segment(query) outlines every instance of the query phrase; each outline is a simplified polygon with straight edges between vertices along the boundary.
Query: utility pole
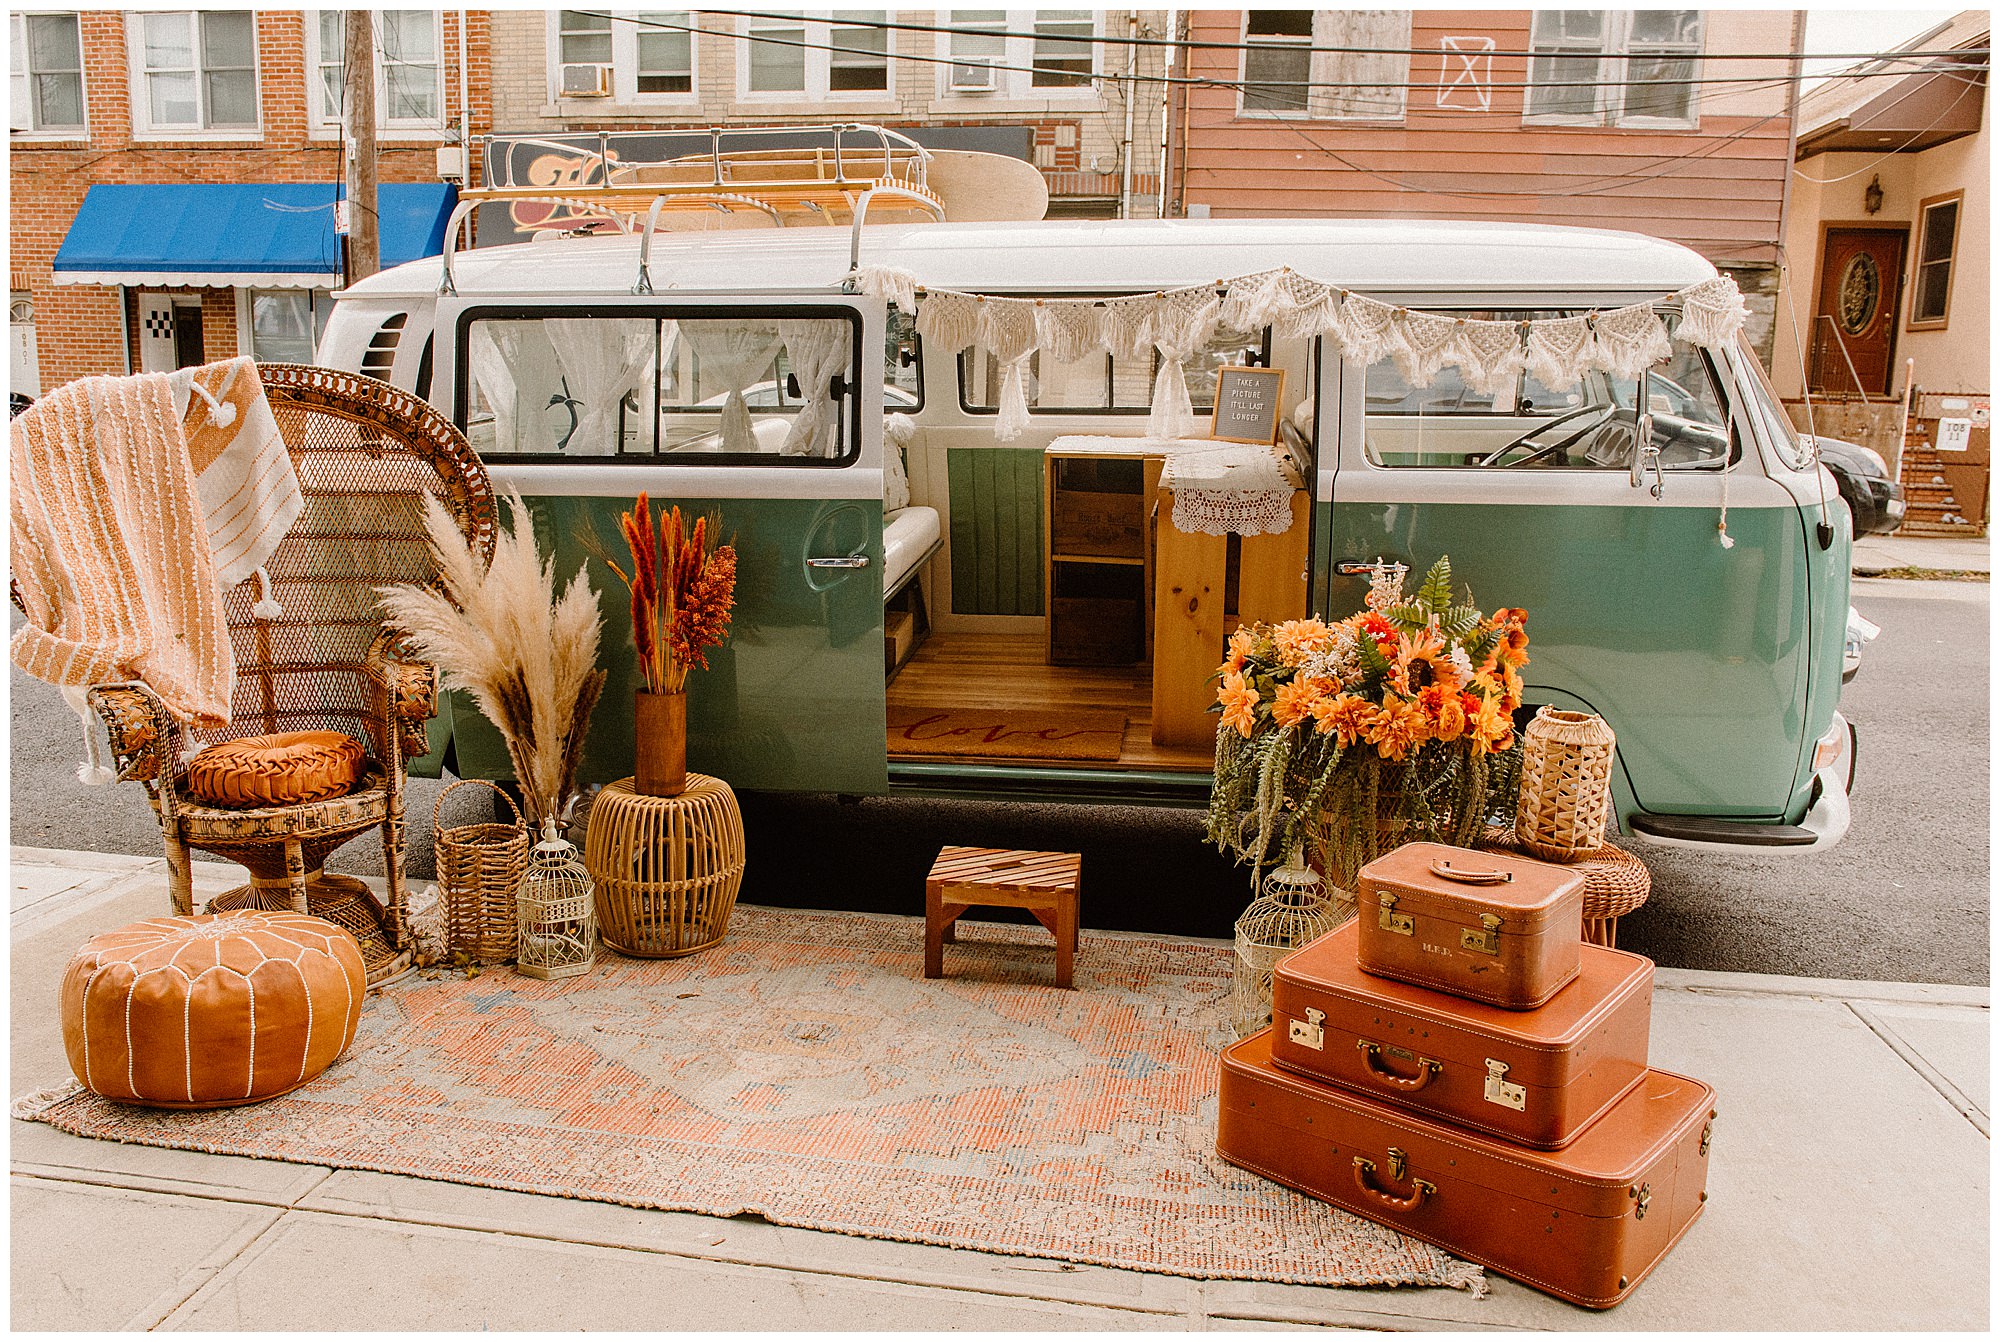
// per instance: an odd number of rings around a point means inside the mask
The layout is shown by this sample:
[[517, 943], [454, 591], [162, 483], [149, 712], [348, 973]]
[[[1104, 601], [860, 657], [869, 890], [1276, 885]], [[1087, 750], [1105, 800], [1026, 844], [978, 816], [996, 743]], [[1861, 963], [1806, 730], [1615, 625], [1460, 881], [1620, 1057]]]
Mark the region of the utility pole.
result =
[[349, 153], [346, 171], [349, 228], [347, 282], [351, 284], [380, 270], [379, 219], [377, 208], [377, 124], [374, 71], [373, 10], [350, 7], [345, 13], [344, 100], [349, 139]]

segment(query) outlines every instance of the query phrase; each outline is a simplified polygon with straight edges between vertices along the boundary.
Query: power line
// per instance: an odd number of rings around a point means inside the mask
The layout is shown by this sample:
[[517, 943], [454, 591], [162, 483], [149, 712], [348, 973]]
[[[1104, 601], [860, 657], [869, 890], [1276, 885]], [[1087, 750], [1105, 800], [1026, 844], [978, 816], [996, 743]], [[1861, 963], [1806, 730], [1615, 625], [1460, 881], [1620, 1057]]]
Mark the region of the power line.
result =
[[[1490, 92], [1641, 87], [1667, 89], [1689, 86], [1729, 86], [1734, 94], [1748, 93], [1805, 82], [1805, 74], [1773, 74], [1764, 76], [1710, 77], [1658, 80], [1639, 79], [1480, 81], [1479, 87]], [[1198, 88], [1254, 89], [1428, 89], [1438, 87], [1440, 79], [1408, 79], [1402, 81], [1237, 79], [1159, 73], [1126, 75], [1096, 72], [1079, 78], [1117, 83], [1139, 82]], [[771, 18], [796, 23], [802, 30], [812, 23], [834, 28], [896, 28], [934, 33], [996, 36], [1078, 44], [1124, 44], [1136, 39], [1061, 37], [986, 29], [961, 29], [838, 19], [809, 19], [796, 15], [743, 11], [693, 11], [725, 17]], [[627, 22], [644, 27], [801, 50], [852, 53], [853, 49], [822, 42], [700, 26], [607, 11], [579, 10], [571, 12]], [[1212, 45], [1222, 49], [1372, 55], [1446, 55], [1426, 49], [1308, 47], [1293, 45], [1161, 43], [1180, 46]], [[970, 63], [964, 58], [884, 51], [882, 59], [938, 66], [962, 66]], [[1794, 60], [1794, 53], [1757, 55], [1689, 53], [1688, 60], [1755, 59], [1771, 63]], [[1032, 61], [1027, 67], [980, 59], [980, 63], [1004, 73], [1064, 72]], [[1941, 77], [1968, 81], [1970, 74], [1983, 74], [1989, 67], [1958, 62], [1953, 68], [1934, 71]], [[1925, 70], [1867, 72], [1850, 77], [1905, 77]], [[1496, 56], [1531, 56], [1535, 53], [1467, 52], [1479, 60]], [[1630, 60], [1625, 53], [1596, 53], [1607, 60]], [[1914, 56], [1877, 59], [1910, 60]]]
[[[906, 31], [1028, 38], [1044, 37], [1050, 40], [1089, 42], [1099, 45], [1188, 50], [1266, 50], [1281, 44], [1165, 38], [1138, 38], [1107, 35], [1087, 38], [1070, 38], [1032, 32], [971, 26], [923, 24], [844, 18], [810, 19], [798, 12], [738, 10], [697, 10], [690, 13], [807, 22], [826, 22], [832, 25]], [[1990, 47], [1969, 47], [1944, 50], [1902, 53], [1808, 53], [1802, 52], [1750, 53], [1730, 52], [1704, 53], [1702, 59], [1777, 61], [1805, 55], [1816, 61], [1849, 60], [1865, 62], [1889, 59], [1943, 58], [1969, 54], [1989, 56]], [[1356, 47], [1334, 46], [1286, 47], [1292, 49], [1337, 54], [1390, 54], [1427, 55], [1438, 54], [1430, 48]], [[1489, 54], [1501, 57], [1529, 57], [1540, 54], [1531, 50], [1497, 50]]]

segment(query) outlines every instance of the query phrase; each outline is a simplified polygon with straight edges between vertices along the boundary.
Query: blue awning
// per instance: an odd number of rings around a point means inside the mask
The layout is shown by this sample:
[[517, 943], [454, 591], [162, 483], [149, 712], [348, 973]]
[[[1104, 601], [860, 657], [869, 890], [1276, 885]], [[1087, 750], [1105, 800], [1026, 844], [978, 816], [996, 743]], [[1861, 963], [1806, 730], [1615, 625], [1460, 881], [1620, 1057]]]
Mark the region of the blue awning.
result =
[[[80, 284], [294, 287], [335, 288], [343, 282], [340, 239], [336, 233], [334, 204], [345, 192], [334, 183], [93, 185], [54, 260], [54, 282]], [[378, 187], [381, 262], [384, 267], [439, 253], [457, 192], [451, 184], [386, 184]]]

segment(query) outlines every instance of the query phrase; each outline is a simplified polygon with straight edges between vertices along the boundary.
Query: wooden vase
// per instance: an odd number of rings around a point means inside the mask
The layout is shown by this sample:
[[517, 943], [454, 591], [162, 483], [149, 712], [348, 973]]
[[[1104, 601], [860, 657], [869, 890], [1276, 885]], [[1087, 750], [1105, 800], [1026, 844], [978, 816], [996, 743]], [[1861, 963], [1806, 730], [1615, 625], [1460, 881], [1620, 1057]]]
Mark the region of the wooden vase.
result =
[[634, 728], [635, 756], [634, 791], [641, 795], [663, 797], [679, 796], [687, 786], [686, 755], [686, 692], [657, 693], [641, 690], [636, 692]]

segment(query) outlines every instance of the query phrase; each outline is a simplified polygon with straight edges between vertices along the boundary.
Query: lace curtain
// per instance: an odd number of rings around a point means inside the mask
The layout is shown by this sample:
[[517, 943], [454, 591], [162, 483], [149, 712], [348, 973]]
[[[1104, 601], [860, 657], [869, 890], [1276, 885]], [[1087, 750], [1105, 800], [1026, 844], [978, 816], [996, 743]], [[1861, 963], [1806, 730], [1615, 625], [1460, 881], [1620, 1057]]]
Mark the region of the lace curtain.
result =
[[700, 362], [700, 386], [705, 390], [719, 384], [727, 390], [721, 418], [722, 451], [730, 453], [755, 453], [758, 449], [742, 392], [768, 372], [783, 344], [775, 325], [719, 320], [686, 320], [679, 327]]
[[832, 378], [850, 375], [851, 330], [846, 320], [812, 320], [781, 321], [776, 328], [804, 399], [782, 446], [781, 455], [833, 458], [838, 444], [840, 404], [831, 393]]
[[655, 324], [652, 319], [548, 318], [544, 322], [570, 397], [577, 401], [578, 422], [566, 441], [565, 451], [572, 455], [615, 455], [618, 451], [619, 408], [628, 394], [643, 386], [652, 370], [656, 346]]

